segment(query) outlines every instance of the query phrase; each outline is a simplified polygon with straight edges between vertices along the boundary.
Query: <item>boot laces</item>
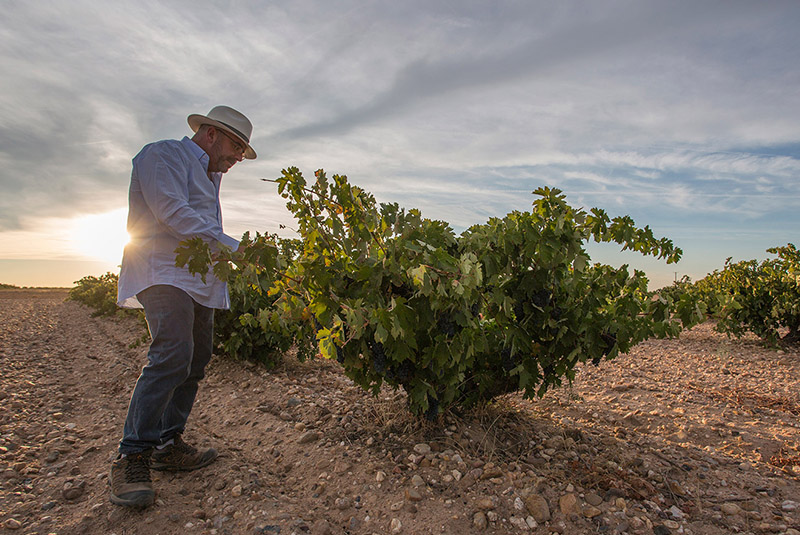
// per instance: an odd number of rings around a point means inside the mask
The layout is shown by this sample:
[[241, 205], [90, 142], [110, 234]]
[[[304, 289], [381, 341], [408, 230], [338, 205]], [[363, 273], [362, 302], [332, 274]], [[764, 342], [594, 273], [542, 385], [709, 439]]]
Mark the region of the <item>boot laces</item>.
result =
[[150, 469], [150, 456], [143, 454], [131, 454], [126, 457], [125, 474], [126, 481], [130, 483], [151, 482]]
[[179, 452], [184, 454], [193, 455], [197, 453], [197, 449], [183, 441], [180, 435], [176, 435], [174, 438], [174, 442], [173, 447]]

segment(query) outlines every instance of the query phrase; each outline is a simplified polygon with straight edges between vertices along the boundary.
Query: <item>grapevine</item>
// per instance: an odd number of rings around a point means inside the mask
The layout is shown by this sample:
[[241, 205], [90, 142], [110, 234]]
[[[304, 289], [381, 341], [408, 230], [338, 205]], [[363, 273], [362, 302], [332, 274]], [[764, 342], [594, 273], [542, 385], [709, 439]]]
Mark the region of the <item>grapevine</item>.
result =
[[800, 254], [792, 243], [785, 246], [766, 249], [777, 257], [763, 261], [751, 260], [733, 262], [728, 257], [722, 270], [716, 270], [693, 284], [685, 284], [671, 292], [682, 292], [681, 299], [698, 303], [717, 319], [715, 329], [734, 337], [740, 337], [751, 331], [771, 346], [800, 342]]
[[468, 406], [519, 390], [527, 397], [540, 396], [566, 379], [572, 381], [577, 363], [613, 358], [646, 338], [676, 336], [682, 327], [700, 319], [699, 314], [685, 313], [678, 319], [671, 316], [671, 300], [650, 297], [644, 272], [591, 263], [585, 248], [586, 241], [614, 242], [628, 249], [675, 263], [682, 253], [666, 238], [657, 239], [648, 227], [638, 228], [629, 217], [611, 218], [599, 208], [588, 212], [569, 206], [561, 190], [538, 188], [531, 212], [514, 212], [472, 227], [458, 236], [446, 222], [427, 219], [416, 209], [407, 210], [394, 203], [377, 203], [373, 196], [338, 174], [330, 178], [320, 169], [310, 185], [297, 168], [288, 168], [275, 182], [297, 222], [300, 244], [293, 258], [279, 255], [276, 247], [257, 246], [259, 253], [226, 253], [209, 262], [211, 256], [197, 241], [186, 245], [177, 261], [202, 274], [212, 262], [217, 275], [229, 279], [257, 259], [259, 263], [251, 283], [275, 298], [269, 307], [269, 328], [304, 325], [313, 336], [320, 355], [340, 362], [349, 378], [376, 394], [384, 384], [405, 389], [411, 410], [434, 420], [440, 411], [452, 405]]

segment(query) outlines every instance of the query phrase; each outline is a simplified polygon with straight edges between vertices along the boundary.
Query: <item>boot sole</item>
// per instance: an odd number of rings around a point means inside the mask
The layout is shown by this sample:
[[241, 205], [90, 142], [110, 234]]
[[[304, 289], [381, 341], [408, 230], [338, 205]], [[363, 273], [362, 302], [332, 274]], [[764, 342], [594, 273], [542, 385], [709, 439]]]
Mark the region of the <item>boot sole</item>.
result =
[[154, 492], [143, 491], [134, 493], [129, 497], [123, 498], [112, 494], [110, 497], [110, 501], [114, 504], [135, 509], [143, 509], [150, 506], [154, 503], [155, 496]]
[[175, 465], [166, 463], [160, 463], [153, 459], [150, 466], [151, 470], [180, 472], [187, 471], [192, 471], [210, 465], [218, 456], [217, 452], [212, 457], [196, 465], [188, 466]]

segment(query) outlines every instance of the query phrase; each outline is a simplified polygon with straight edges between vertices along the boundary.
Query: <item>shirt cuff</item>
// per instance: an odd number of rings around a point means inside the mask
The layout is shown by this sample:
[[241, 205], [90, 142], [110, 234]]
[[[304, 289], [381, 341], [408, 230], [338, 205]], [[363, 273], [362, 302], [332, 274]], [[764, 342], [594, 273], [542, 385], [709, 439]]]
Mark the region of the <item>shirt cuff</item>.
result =
[[225, 234], [221, 234], [217, 238], [219, 242], [235, 251], [237, 250], [240, 242], [237, 240]]

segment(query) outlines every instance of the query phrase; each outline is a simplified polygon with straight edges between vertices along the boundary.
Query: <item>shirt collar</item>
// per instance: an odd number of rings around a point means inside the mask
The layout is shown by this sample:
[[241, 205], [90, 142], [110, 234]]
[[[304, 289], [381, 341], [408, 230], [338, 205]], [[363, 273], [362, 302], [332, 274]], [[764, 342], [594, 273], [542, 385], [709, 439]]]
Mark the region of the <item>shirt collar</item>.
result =
[[209, 158], [208, 154], [197, 144], [193, 140], [186, 136], [180, 141], [194, 156], [196, 156], [206, 171], [208, 170]]

